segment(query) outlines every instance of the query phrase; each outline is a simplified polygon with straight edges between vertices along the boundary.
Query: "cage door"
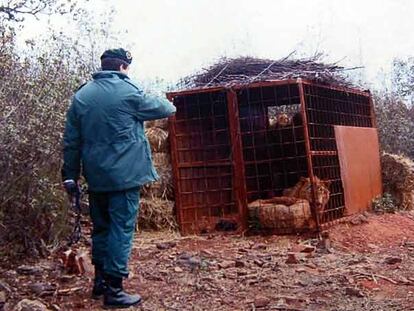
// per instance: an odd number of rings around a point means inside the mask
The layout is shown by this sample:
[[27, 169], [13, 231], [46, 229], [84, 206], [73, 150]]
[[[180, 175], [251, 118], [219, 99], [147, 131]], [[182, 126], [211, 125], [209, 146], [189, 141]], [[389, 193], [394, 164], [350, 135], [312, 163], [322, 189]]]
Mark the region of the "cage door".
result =
[[378, 134], [376, 128], [349, 127], [347, 126], [335, 126], [335, 134], [337, 145], [345, 198], [346, 215], [349, 215], [369, 210], [372, 199], [382, 194], [382, 186], [379, 149]]

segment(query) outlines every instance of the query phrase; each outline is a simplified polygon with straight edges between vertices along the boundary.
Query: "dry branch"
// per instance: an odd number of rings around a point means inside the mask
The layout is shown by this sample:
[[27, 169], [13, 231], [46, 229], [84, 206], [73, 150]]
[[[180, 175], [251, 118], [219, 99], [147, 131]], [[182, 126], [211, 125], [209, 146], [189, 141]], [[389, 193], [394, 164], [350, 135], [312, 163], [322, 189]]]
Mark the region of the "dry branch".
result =
[[344, 71], [353, 70], [359, 68], [346, 68], [339, 66], [335, 63], [327, 64], [320, 62], [321, 54], [319, 54], [309, 59], [290, 59], [291, 55], [279, 60], [262, 59], [250, 57], [230, 58], [223, 58], [213, 65], [196, 74], [186, 77], [180, 82], [179, 86], [183, 88], [218, 86], [230, 86], [233, 84], [247, 84], [259, 81], [289, 79], [302, 78], [314, 81], [323, 84], [333, 84], [345, 86], [353, 86]]

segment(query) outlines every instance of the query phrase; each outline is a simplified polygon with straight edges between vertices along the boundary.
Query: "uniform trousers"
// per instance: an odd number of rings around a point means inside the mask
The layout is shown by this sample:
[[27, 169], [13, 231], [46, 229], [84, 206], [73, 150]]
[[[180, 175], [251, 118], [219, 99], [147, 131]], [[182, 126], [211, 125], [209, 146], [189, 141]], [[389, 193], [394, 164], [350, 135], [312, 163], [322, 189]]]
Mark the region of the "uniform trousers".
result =
[[90, 214], [93, 223], [92, 238], [92, 263], [104, 273], [116, 277], [128, 277], [129, 272], [128, 267], [128, 261], [131, 251], [139, 207], [139, 187], [122, 191], [110, 192], [90, 192], [89, 196]]

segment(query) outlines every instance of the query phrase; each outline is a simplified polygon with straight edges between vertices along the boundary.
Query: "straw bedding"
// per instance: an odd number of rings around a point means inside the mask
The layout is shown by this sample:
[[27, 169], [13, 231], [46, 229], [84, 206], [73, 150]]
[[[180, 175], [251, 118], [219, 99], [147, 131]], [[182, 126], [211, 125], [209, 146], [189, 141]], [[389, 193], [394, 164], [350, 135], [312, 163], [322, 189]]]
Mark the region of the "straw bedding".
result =
[[159, 176], [159, 180], [150, 184], [148, 184], [142, 187], [142, 196], [149, 198], [160, 198], [166, 200], [173, 200], [174, 198], [173, 194], [172, 177], [172, 173], [170, 160], [170, 156], [166, 153], [159, 152], [153, 154], [153, 162]]
[[177, 227], [177, 225], [174, 214], [174, 201], [164, 200], [160, 198], [149, 198], [143, 197], [140, 201], [140, 206], [138, 224], [138, 229], [166, 230], [165, 229], [171, 230], [175, 230]]
[[161, 119], [148, 121], [145, 122], [145, 127], [148, 128], [154, 128], [154, 127], [162, 129], [166, 131], [168, 130], [168, 118], [163, 118], [165, 119]]
[[154, 126], [155, 127], [150, 127], [145, 130], [145, 133], [147, 137], [150, 144], [151, 150], [153, 153], [162, 152], [168, 152], [168, 132], [165, 130], [161, 128]]
[[169, 154], [168, 133], [168, 122], [166, 118], [160, 120], [150, 121], [145, 123], [145, 132], [151, 147], [153, 163], [159, 176], [158, 180], [152, 183], [145, 185], [141, 188], [141, 195], [140, 210], [138, 224], [139, 229], [153, 229], [157, 230], [164, 229], [168, 229], [173, 230], [177, 228], [174, 211], [174, 198], [172, 180], [172, 176], [171, 159]]

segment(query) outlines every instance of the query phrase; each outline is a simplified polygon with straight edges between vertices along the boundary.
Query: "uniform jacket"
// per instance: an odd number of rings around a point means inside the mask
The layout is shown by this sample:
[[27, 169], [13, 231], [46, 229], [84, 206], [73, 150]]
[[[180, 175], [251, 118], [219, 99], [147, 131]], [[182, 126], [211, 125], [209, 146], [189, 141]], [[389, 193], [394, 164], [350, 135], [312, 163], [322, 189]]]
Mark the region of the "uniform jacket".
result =
[[74, 96], [67, 115], [64, 137], [64, 164], [62, 170], [63, 178], [77, 180], [82, 172], [88, 182], [89, 190], [97, 192], [105, 192], [125, 190], [156, 180], [158, 176], [153, 166], [149, 144], [144, 132], [143, 121], [165, 118], [173, 114], [176, 110], [174, 106], [165, 99], [148, 96], [124, 74], [114, 71], [102, 71], [93, 74], [93, 80], [78, 90]]

